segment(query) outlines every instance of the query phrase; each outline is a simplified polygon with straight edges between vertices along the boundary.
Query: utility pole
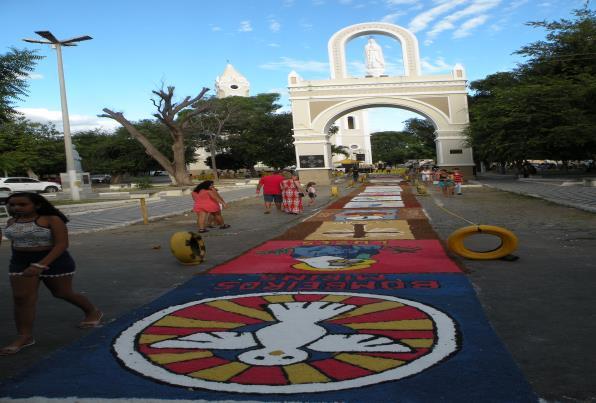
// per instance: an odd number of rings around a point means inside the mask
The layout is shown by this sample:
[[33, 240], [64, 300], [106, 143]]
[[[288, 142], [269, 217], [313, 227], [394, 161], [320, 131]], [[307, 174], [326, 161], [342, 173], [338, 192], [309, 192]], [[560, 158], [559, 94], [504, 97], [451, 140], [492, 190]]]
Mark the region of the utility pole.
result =
[[36, 31], [35, 33], [47, 40], [45, 41], [30, 39], [22, 39], [28, 43], [49, 44], [56, 49], [57, 55], [62, 115], [66, 161], [69, 187], [71, 194], [72, 200], [80, 200], [80, 196], [79, 189], [80, 183], [77, 182], [71, 137], [66, 93], [62, 57], [62, 46], [77, 46], [76, 42], [93, 39], [89, 36], [82, 36], [60, 41], [49, 31]]

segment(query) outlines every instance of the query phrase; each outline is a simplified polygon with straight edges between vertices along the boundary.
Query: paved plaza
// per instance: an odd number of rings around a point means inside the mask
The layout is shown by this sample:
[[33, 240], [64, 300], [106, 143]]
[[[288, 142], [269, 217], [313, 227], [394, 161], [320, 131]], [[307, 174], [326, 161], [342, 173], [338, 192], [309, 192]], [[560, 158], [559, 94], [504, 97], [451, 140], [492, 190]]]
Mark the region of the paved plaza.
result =
[[579, 179], [560, 180], [520, 179], [510, 177], [484, 176], [475, 181], [486, 186], [501, 190], [520, 194], [538, 198], [562, 205], [576, 208], [596, 213], [596, 187], [591, 187], [583, 186], [583, 182]]
[[[375, 207], [369, 218], [406, 219], [408, 227], [376, 225], [359, 227], [360, 209], [344, 209], [352, 197], [371, 198], [361, 190], [343, 189], [343, 197], [321, 210], [327, 199], [322, 196], [317, 206], [299, 217], [273, 213], [263, 220], [261, 200], [251, 196], [232, 204], [224, 214], [232, 229], [205, 234], [209, 259], [204, 264], [193, 267], [178, 266], [168, 251], [168, 238], [174, 231], [195, 229], [195, 216], [184, 213], [150, 223], [72, 236], [71, 249], [79, 265], [76, 284], [105, 310], [107, 322], [103, 329], [84, 331], [75, 328], [78, 312], [42, 292], [37, 333], [38, 345], [0, 363], [3, 379], [0, 396], [26, 396], [16, 390], [29, 390], [44, 397], [72, 396], [122, 398], [136, 396], [171, 399], [310, 401], [362, 400], [361, 392], [377, 401], [400, 401], [394, 396], [408, 396], [408, 401], [435, 401], [434, 396], [420, 394], [419, 382], [432, 382], [442, 401], [466, 401], [456, 398], [459, 389], [451, 377], [459, 373], [458, 383], [468, 385], [465, 396], [475, 401], [534, 401], [523, 385], [526, 378], [536, 395], [548, 401], [589, 401], [596, 392], [588, 374], [594, 371], [593, 364], [584, 358], [584, 351], [590, 344], [596, 326], [588, 320], [579, 328], [576, 321], [594, 316], [594, 297], [589, 285], [595, 280], [591, 268], [596, 253], [589, 246], [596, 238], [596, 217], [591, 213], [487, 187], [469, 187], [462, 196], [444, 198], [431, 187], [429, 196], [413, 198], [407, 194], [399, 195], [404, 206], [397, 208], [397, 216], [387, 214], [395, 208]], [[113, 365], [115, 357], [104, 352], [128, 326], [168, 307], [191, 301], [269, 292], [256, 284], [263, 280], [279, 285], [283, 276], [291, 276], [277, 293], [318, 292], [317, 280], [337, 288], [338, 275], [352, 277], [342, 281], [358, 289], [324, 291], [330, 294], [352, 292], [417, 301], [447, 314], [456, 321], [461, 343], [455, 353], [441, 363], [407, 379], [360, 387], [356, 393], [351, 389], [329, 392], [273, 395], [216, 392], [210, 387], [189, 389], [159, 386], [133, 369], [122, 370]], [[322, 237], [349, 236], [337, 222], [354, 228], [353, 236], [387, 237], [385, 241], [356, 241], [398, 247], [400, 254], [388, 255], [382, 251], [371, 257], [379, 269], [360, 268], [335, 274], [333, 279], [315, 280], [318, 273], [299, 268], [285, 274], [278, 269], [297, 264], [287, 260], [305, 246], [339, 241], [316, 241]], [[509, 228], [521, 239], [516, 261], [470, 261], [428, 252], [418, 257], [406, 251], [446, 237], [454, 230], [468, 224], [443, 209], [475, 222]], [[406, 285], [420, 280], [438, 280], [443, 286], [435, 299], [432, 289], [415, 291]], [[77, 389], [62, 384], [50, 388], [58, 361]], [[387, 287], [399, 278], [406, 286], [395, 291], [371, 291], [371, 276]], [[354, 361], [355, 352], [339, 354], [343, 364], [363, 368], [372, 362]], [[0, 303], [0, 319], [10, 323], [11, 307], [7, 298]], [[429, 266], [453, 273], [407, 273], [416, 267], [425, 272]], [[402, 353], [374, 352], [376, 366], [390, 355]], [[93, 386], [98, 378], [109, 381], [111, 388]], [[12, 329], [6, 326], [0, 334], [3, 339], [11, 338]], [[315, 364], [319, 374], [330, 374], [331, 368]], [[253, 382], [248, 373], [245, 378], [234, 377], [235, 383]], [[1, 260], [6, 260], [8, 252], [6, 243], [0, 249]], [[422, 224], [428, 216], [436, 235]], [[228, 299], [229, 303], [247, 305], [248, 301]], [[443, 264], [426, 263], [432, 255]], [[295, 383], [304, 372], [293, 372]], [[40, 362], [40, 357], [52, 352], [56, 353]], [[24, 368], [32, 365], [32, 370], [16, 375]], [[351, 244], [350, 239], [342, 238], [339, 244]], [[0, 293], [8, 296], [5, 282]], [[488, 344], [476, 347], [474, 339]], [[390, 197], [395, 200], [395, 191], [386, 191]], [[246, 271], [259, 266], [254, 275]], [[455, 369], [461, 362], [467, 370]], [[508, 397], [494, 388], [507, 390]], [[190, 354], [172, 349], [169, 353]], [[241, 193], [227, 199], [246, 197]], [[219, 360], [229, 356], [220, 351]], [[460, 266], [466, 274], [456, 274]], [[449, 260], [456, 264], [448, 269]], [[289, 291], [287, 287], [303, 287]]]

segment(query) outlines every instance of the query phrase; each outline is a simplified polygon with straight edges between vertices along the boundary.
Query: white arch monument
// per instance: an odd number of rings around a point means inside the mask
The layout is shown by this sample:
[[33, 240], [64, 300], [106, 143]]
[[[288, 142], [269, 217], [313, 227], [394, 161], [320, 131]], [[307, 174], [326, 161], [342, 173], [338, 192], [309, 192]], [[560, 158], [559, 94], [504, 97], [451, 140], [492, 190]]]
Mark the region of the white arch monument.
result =
[[[328, 129], [338, 118], [350, 112], [373, 107], [394, 107], [417, 112], [432, 121], [436, 129], [437, 165], [447, 168], [459, 167], [467, 177], [471, 176], [474, 165], [471, 148], [465, 146], [463, 131], [469, 122], [468, 113], [465, 70], [461, 65], [456, 65], [451, 74], [435, 75], [421, 75], [418, 42], [414, 34], [402, 27], [388, 23], [372, 22], [353, 25], [336, 32], [330, 39], [328, 45], [331, 80], [304, 80], [294, 71], [288, 75], [288, 87], [292, 107], [297, 169], [302, 182], [312, 181], [322, 184], [330, 184], [330, 173], [333, 166], [331, 160], [331, 145], [329, 141]], [[348, 41], [364, 35], [382, 35], [394, 38], [401, 43], [405, 72], [403, 76], [351, 77], [347, 74], [345, 50]]]

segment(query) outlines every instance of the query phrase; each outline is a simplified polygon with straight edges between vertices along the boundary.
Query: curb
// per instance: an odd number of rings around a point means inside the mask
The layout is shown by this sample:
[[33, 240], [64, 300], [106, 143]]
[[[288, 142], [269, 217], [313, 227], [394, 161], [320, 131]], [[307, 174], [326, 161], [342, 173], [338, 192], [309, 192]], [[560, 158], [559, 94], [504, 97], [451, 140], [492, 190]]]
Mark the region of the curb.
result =
[[[143, 222], [143, 218], [139, 218], [139, 219], [124, 221], [120, 223], [103, 226], [101, 228], [93, 229], [73, 230], [69, 230], [69, 235], [77, 235], [82, 234], [93, 233], [108, 230], [116, 229], [124, 227], [131, 225], [138, 224]], [[152, 216], [148, 218], [149, 222], [153, 222], [161, 219], [170, 217], [186, 213], [191, 211], [191, 207], [186, 209], [172, 211], [168, 213]], [[237, 199], [231, 200], [229, 202], [235, 202], [247, 199], [254, 197], [255, 196], [245, 196]]]

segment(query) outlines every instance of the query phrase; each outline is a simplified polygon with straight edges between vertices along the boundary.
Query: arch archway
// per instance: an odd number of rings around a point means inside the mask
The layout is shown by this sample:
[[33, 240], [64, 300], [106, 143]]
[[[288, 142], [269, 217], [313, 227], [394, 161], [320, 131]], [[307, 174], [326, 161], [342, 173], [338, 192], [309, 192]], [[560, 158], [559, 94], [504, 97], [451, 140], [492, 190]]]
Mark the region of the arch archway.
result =
[[[304, 81], [295, 71], [290, 73], [288, 79], [290, 98], [292, 106], [297, 167], [302, 180], [328, 184], [332, 167], [328, 128], [338, 117], [357, 110], [378, 107], [396, 107], [419, 113], [432, 121], [436, 128], [437, 164], [444, 167], [459, 167], [466, 173], [471, 174], [473, 165], [472, 150], [466, 146], [463, 131], [468, 123], [467, 95], [465, 73], [462, 66], [456, 64], [451, 74], [435, 75], [421, 75], [417, 40], [413, 33], [402, 27], [385, 23], [363, 23], [347, 27], [334, 34], [328, 42], [329, 57], [332, 79]], [[389, 36], [401, 41], [406, 75], [390, 77], [347, 77], [345, 46], [350, 40], [360, 36], [373, 34]]]

